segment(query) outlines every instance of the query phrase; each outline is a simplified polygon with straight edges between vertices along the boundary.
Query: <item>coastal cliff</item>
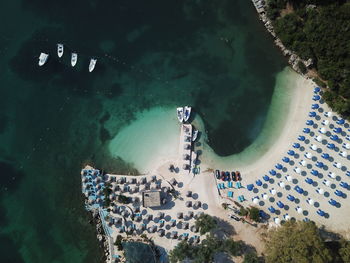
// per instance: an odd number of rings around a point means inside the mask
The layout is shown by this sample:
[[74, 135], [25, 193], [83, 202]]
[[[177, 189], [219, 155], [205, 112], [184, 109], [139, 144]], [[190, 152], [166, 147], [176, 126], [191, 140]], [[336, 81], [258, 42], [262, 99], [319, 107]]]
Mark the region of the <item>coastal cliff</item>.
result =
[[282, 42], [277, 36], [272, 25], [272, 21], [268, 18], [267, 13], [267, 3], [263, 0], [251, 0], [259, 16], [259, 18], [263, 23], [269, 33], [273, 36], [274, 40], [274, 42], [281, 50], [284, 56], [288, 57], [288, 62], [294, 70], [303, 75], [306, 74], [301, 71], [299, 64], [302, 63], [304, 64], [306, 68], [310, 68], [313, 64], [313, 60], [310, 58], [306, 60], [303, 59], [296, 54], [296, 53], [289, 49], [285, 47], [285, 46]]

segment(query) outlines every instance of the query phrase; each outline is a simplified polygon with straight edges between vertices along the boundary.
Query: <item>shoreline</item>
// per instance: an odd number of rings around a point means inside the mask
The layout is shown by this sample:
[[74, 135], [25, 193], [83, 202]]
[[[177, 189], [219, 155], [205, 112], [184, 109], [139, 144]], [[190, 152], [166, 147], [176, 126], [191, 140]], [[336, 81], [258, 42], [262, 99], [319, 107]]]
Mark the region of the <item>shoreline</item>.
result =
[[288, 62], [292, 69], [293, 69], [298, 73], [308, 79], [310, 79], [310, 77], [302, 73], [299, 68], [298, 65], [299, 62], [302, 62], [305, 66], [307, 68], [312, 67], [313, 63], [312, 59], [304, 60], [297, 55], [296, 53], [291, 50], [287, 49], [282, 42], [277, 36], [272, 25], [272, 24], [271, 20], [267, 17], [266, 12], [266, 3], [261, 0], [251, 0], [251, 1], [257, 12], [259, 19], [263, 22], [264, 26], [269, 33], [270, 33], [274, 40], [275, 45], [281, 50], [282, 54], [286, 57]]

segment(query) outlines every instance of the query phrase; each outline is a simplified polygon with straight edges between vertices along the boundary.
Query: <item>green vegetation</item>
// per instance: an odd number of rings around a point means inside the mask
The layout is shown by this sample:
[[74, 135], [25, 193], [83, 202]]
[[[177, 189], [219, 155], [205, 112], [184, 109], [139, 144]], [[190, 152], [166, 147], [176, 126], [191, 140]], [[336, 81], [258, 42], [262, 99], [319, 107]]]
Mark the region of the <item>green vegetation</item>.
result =
[[118, 202], [119, 202], [123, 204], [128, 204], [130, 202], [130, 198], [126, 196], [122, 195], [118, 195]]
[[341, 258], [341, 259], [344, 263], [346, 262], [350, 262], [350, 245], [349, 241], [342, 240], [340, 243], [341, 246], [339, 250], [339, 254]]
[[196, 220], [195, 224], [197, 228], [198, 226], [201, 235], [203, 235], [211, 231], [216, 228], [217, 224], [217, 223], [214, 218], [207, 214], [203, 214]]
[[246, 254], [245, 253], [243, 263], [259, 263], [259, 259], [256, 253], [255, 252], [251, 252]]
[[249, 218], [254, 221], [257, 222], [261, 221], [260, 220], [259, 211], [259, 209], [255, 207], [251, 207], [248, 209], [249, 213]]
[[[323, 97], [332, 109], [348, 119], [350, 119], [350, 45], [348, 44], [350, 37], [350, 2], [343, 0], [269, 0], [267, 16], [273, 21], [273, 25], [276, 33], [286, 47], [295, 52], [303, 59], [312, 59], [314, 67], [319, 77], [317, 83], [326, 82], [329, 88]], [[299, 68], [302, 72], [307, 69], [300, 65]]]
[[203, 240], [201, 244], [197, 245], [191, 245], [186, 241], [182, 241], [170, 252], [169, 257], [171, 263], [181, 262], [186, 259], [190, 259], [195, 263], [202, 263], [213, 262], [213, 258], [216, 253], [222, 252], [227, 253], [232, 256], [237, 256], [241, 255], [241, 252], [243, 243], [234, 241], [231, 239], [224, 240], [220, 240], [212, 235], [207, 235], [206, 239]]
[[118, 247], [116, 248], [120, 251], [123, 250], [122, 242], [123, 238], [121, 235], [117, 235], [116, 241], [115, 241], [114, 245]]
[[242, 216], [247, 216], [249, 212], [248, 210], [243, 207], [241, 207], [239, 211], [239, 215]]
[[297, 66], [301, 73], [303, 74], [307, 73], [307, 69], [304, 63], [300, 61], [299, 60]]
[[310, 262], [327, 263], [332, 262], [332, 257], [329, 249], [325, 245], [324, 241], [321, 237], [317, 227], [314, 223], [310, 222], [296, 221], [288, 221], [280, 227], [274, 230], [269, 230], [265, 246], [266, 263], [276, 263], [274, 262], [285, 263], [295, 262], [306, 263]]

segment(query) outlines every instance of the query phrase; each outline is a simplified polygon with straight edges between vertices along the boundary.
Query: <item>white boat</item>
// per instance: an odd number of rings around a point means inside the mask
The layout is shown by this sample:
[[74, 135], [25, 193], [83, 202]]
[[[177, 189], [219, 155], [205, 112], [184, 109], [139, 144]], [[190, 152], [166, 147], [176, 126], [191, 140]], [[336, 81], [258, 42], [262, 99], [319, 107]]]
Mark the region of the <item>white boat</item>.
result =
[[197, 138], [199, 130], [198, 132], [198, 130], [194, 130], [193, 132], [192, 139], [193, 143]]
[[39, 57], [39, 61], [38, 64], [39, 66], [43, 66], [46, 62], [48, 58], [49, 55], [45, 53], [41, 53]]
[[190, 117], [191, 111], [191, 107], [187, 106], [185, 106], [184, 109], [184, 122], [187, 122]]
[[59, 58], [61, 58], [63, 56], [64, 48], [63, 44], [57, 44], [57, 53]]
[[94, 70], [97, 60], [98, 59], [93, 59], [93, 57], [90, 61], [89, 68], [89, 72], [92, 72]]
[[73, 68], [75, 65], [76, 65], [78, 57], [77, 53], [72, 53], [71, 56], [71, 64]]
[[184, 118], [184, 108], [182, 107], [178, 107], [177, 110], [177, 115], [178, 119], [180, 122], [181, 123], [183, 122]]

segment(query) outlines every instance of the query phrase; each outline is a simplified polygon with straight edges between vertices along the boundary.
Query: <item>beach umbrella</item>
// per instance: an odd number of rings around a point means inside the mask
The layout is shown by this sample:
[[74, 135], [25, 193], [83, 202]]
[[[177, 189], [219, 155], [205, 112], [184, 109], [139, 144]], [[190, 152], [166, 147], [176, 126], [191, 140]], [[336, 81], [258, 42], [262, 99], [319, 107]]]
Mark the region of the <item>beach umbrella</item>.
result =
[[316, 170], [312, 169], [311, 172], [312, 175], [317, 176], [319, 175], [319, 172]]
[[337, 178], [336, 177], [336, 174], [333, 172], [329, 172], [328, 176], [333, 179]]
[[310, 148], [315, 151], [317, 150], [317, 146], [313, 144], [311, 144]]
[[283, 166], [279, 163], [278, 162], [275, 166], [276, 169], [281, 170], [283, 169]]
[[303, 131], [305, 133], [310, 133], [311, 130], [308, 128], [304, 128]]
[[256, 196], [254, 199], [253, 197], [253, 202], [254, 204], [258, 204], [259, 200]]
[[186, 197], [191, 197], [192, 195], [192, 191], [186, 191]]
[[321, 142], [323, 138], [321, 137], [323, 136], [319, 135], [315, 137], [315, 140], [319, 142]]
[[268, 209], [271, 213], [275, 213], [276, 209], [275, 208], [271, 206], [271, 207], [268, 208]]
[[256, 183], [257, 186], [261, 186], [262, 185], [262, 181], [261, 180], [257, 180]]
[[270, 175], [274, 175], [273, 176], [277, 174], [277, 172], [276, 171], [272, 169], [272, 170], [269, 171]]
[[328, 143], [327, 146], [327, 148], [332, 149], [336, 148], [334, 147], [336, 146], [332, 143]]
[[289, 163], [290, 161], [291, 160], [287, 157], [283, 157], [282, 161], [286, 163]]
[[305, 167], [307, 164], [308, 163], [304, 160], [302, 160], [298, 163], [301, 165]]
[[314, 110], [319, 108], [319, 105], [317, 104], [312, 104], [311, 108], [314, 109]]
[[287, 176], [286, 177], [287, 181], [290, 182], [293, 180], [293, 177], [289, 175]]
[[339, 203], [333, 199], [331, 199], [327, 202], [329, 202], [329, 204], [333, 205], [331, 206], [335, 206]]
[[348, 154], [347, 153], [346, 151], [341, 151], [340, 154], [342, 157], [346, 158]]
[[324, 194], [324, 190], [321, 188], [319, 188], [315, 191], [318, 193], [322, 195]]
[[279, 218], [275, 218], [274, 221], [277, 225], [279, 225], [281, 221], [280, 220]]
[[349, 186], [349, 184], [345, 182], [341, 182], [340, 185], [342, 187], [347, 189]]
[[194, 203], [194, 207], [201, 207], [201, 201], [197, 201]]
[[183, 218], [183, 213], [182, 212], [178, 212], [177, 215], [178, 220], [179, 219]]
[[343, 143], [343, 148], [348, 149], [350, 149], [350, 144], [348, 143]]
[[305, 158], [311, 159], [313, 155], [311, 153], [307, 152], [307, 154], [306, 152], [304, 156], [307, 157]]
[[297, 174], [300, 174], [301, 173], [301, 169], [299, 167], [295, 167], [294, 170]]
[[192, 202], [190, 201], [186, 201], [185, 205], [187, 206], [185, 207], [191, 207], [192, 206]]
[[285, 187], [285, 183], [281, 181], [280, 183], [279, 181], [279, 185], [282, 189], [283, 188]]
[[265, 174], [263, 178], [264, 180], [265, 181], [269, 181], [271, 179], [266, 175]]
[[311, 117], [315, 117], [317, 115], [316, 112], [312, 111], [308, 113], [310, 114], [307, 116]]
[[324, 153], [320, 156], [325, 159], [329, 159], [330, 155], [326, 153]]
[[331, 134], [330, 139], [334, 141], [338, 141], [339, 137], [336, 135], [332, 135]]
[[160, 212], [158, 212], [157, 215], [157, 217], [161, 219], [162, 218], [164, 217], [164, 213]]
[[305, 136], [299, 135], [298, 138], [299, 141], [305, 141], [306, 137], [305, 139]]
[[342, 129], [339, 127], [336, 128], [335, 129], [334, 127], [333, 132], [338, 133], [342, 133]]
[[294, 143], [292, 146], [297, 149], [300, 148], [300, 144], [298, 143]]
[[284, 217], [285, 220], [290, 220], [290, 218], [289, 214], [285, 214]]
[[343, 196], [343, 192], [339, 190], [337, 190], [333, 193], [335, 193], [335, 195], [342, 197]]
[[317, 161], [316, 164], [316, 166], [320, 168], [324, 167], [324, 163], [319, 161]]
[[340, 125], [343, 125], [345, 122], [345, 120], [343, 119], [338, 119], [336, 123]]
[[295, 197], [289, 194], [287, 197], [287, 199], [293, 202], [295, 199]]
[[324, 184], [329, 187], [331, 184], [332, 183], [328, 180], [324, 180]]
[[268, 199], [268, 196], [265, 192], [262, 196], [263, 199], [266, 200]]
[[321, 88], [317, 86], [317, 87], [314, 88], [314, 93], [316, 93], [320, 92]]
[[248, 191], [252, 191], [254, 187], [254, 185], [253, 184], [249, 184], [248, 186], [247, 184], [247, 189]]
[[187, 217], [192, 218], [193, 216], [193, 211], [188, 211], [187, 213]]
[[324, 134], [328, 131], [323, 127], [319, 129], [319, 132], [323, 134]]
[[324, 114], [326, 117], [330, 117], [334, 114], [331, 112], [326, 112]]
[[324, 120], [323, 119], [322, 124], [327, 126], [329, 124], [329, 120]]
[[336, 168], [340, 169], [342, 166], [342, 164], [337, 162], [333, 162], [335, 163], [333, 164]]
[[346, 175], [349, 176], [350, 176], [350, 171], [346, 171]]
[[275, 189], [273, 187], [270, 191], [271, 194], [274, 195], [277, 193]]
[[163, 236], [165, 232], [164, 229], [159, 229], [157, 233], [158, 233], [158, 236], [162, 237]]
[[306, 123], [306, 125], [313, 125], [314, 124], [313, 120], [307, 120]]
[[302, 208], [298, 206], [296, 209], [297, 213], [301, 214], [303, 211], [303, 209]]
[[310, 198], [308, 198], [307, 201], [310, 205], [313, 205], [314, 204], [314, 200]]
[[315, 101], [316, 101], [320, 100], [320, 96], [318, 95], [314, 95], [312, 99]]
[[318, 208], [317, 213], [318, 215], [323, 216], [325, 215], [325, 212], [323, 210], [319, 209]]
[[279, 201], [276, 203], [279, 208], [283, 208], [284, 206], [284, 204], [280, 201]]
[[286, 153], [291, 156], [295, 155], [295, 152], [292, 150], [290, 150]]
[[309, 178], [307, 178], [306, 177], [305, 182], [309, 184], [313, 184], [313, 180]]

